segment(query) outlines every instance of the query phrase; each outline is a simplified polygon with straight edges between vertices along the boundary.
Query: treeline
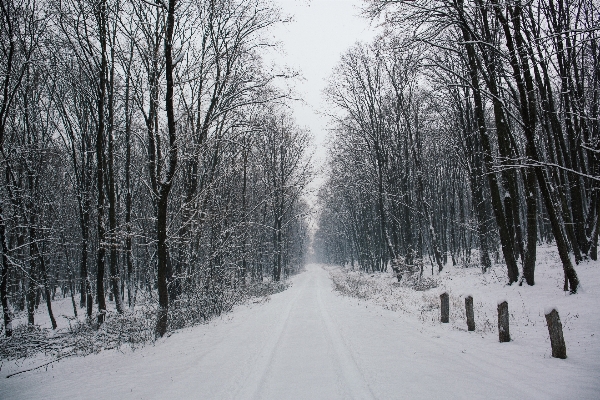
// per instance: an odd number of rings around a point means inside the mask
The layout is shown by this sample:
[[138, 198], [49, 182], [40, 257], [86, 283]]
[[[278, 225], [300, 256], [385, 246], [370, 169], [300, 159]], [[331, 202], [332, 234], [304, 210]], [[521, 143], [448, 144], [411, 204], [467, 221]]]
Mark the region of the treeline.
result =
[[43, 299], [56, 329], [51, 303], [57, 293], [71, 295], [75, 314], [78, 307], [101, 325], [107, 312], [107, 297], [120, 314], [142, 300], [156, 309], [156, 334], [162, 336], [170, 326], [185, 324], [174, 316], [189, 315], [202, 319], [221, 312], [225, 298], [268, 275], [277, 282], [300, 266], [307, 243], [306, 208], [301, 196], [310, 176], [308, 165], [308, 133], [297, 127], [285, 107], [288, 94], [278, 89], [274, 81], [282, 76], [263, 66], [260, 55], [271, 45], [266, 38], [269, 29], [282, 20], [277, 9], [262, 0], [62, 0], [2, 0], [0, 30], [2, 53], [0, 60], [0, 188], [1, 296], [6, 336], [11, 336], [13, 313], [27, 310], [29, 324], [34, 324], [35, 310]]
[[[597, 260], [600, 206], [600, 123], [599, 118], [600, 82], [599, 28], [600, 10], [594, 1], [541, 0], [529, 2], [488, 0], [408, 1], [369, 0], [366, 13], [383, 23], [386, 31], [372, 44], [358, 44], [344, 55], [333, 74], [327, 95], [337, 114], [335, 134], [329, 160], [330, 178], [320, 195], [322, 208], [315, 246], [323, 258], [336, 263], [358, 263], [364, 270], [381, 271], [390, 266], [400, 273], [404, 269], [430, 262], [441, 271], [450, 256], [454, 264], [478, 263], [485, 272], [500, 255], [507, 267], [508, 282], [535, 284], [536, 244], [552, 240], [556, 243], [565, 272], [565, 290], [576, 292], [579, 282], [573, 265], [589, 257]], [[478, 249], [478, 260], [471, 260], [472, 249]]]

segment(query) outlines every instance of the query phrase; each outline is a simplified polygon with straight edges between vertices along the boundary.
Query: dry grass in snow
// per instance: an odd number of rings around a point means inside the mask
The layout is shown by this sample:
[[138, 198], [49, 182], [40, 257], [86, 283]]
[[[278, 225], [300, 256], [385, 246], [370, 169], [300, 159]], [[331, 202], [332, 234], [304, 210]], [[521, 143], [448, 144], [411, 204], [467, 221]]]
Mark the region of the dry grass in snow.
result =
[[586, 261], [575, 267], [582, 283], [578, 294], [572, 295], [563, 291], [563, 269], [555, 246], [545, 245], [538, 248], [535, 278], [537, 283], [533, 286], [515, 284], [507, 286], [506, 266], [497, 263], [486, 275], [477, 267], [446, 266], [441, 273], [430, 276], [425, 273], [424, 279], [428, 279], [426, 290], [415, 290], [413, 282], [398, 282], [393, 272], [369, 273], [338, 267], [330, 269], [334, 289], [342, 294], [373, 302], [386, 309], [398, 311], [420, 320], [424, 326], [442, 325], [440, 321], [440, 294], [448, 291], [450, 302], [450, 320], [446, 328], [467, 332], [465, 308], [465, 297], [473, 295], [476, 332], [485, 337], [489, 336], [497, 339], [497, 305], [499, 300], [507, 300], [509, 305], [511, 337], [513, 341], [545, 341], [550, 355], [549, 337], [544, 314], [545, 309], [558, 308], [567, 345], [567, 352], [600, 348], [600, 262]]

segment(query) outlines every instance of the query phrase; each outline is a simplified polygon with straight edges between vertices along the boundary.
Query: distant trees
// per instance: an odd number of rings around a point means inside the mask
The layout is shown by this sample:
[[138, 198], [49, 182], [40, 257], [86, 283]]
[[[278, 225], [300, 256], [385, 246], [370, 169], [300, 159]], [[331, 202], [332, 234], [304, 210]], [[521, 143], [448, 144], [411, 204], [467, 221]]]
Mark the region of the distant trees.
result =
[[302, 209], [301, 197], [303, 188], [307, 185], [310, 171], [305, 154], [308, 148], [309, 137], [306, 132], [298, 129], [287, 115], [274, 113], [269, 117], [261, 119], [255, 122], [259, 124], [256, 128], [259, 135], [258, 146], [260, 157], [264, 161], [263, 182], [266, 190], [271, 194], [272, 232], [273, 262], [273, 276], [276, 281], [281, 280], [281, 274], [289, 268], [290, 256], [296, 255], [301, 246], [296, 247], [284, 239], [288, 236], [296, 236], [300, 239], [306, 235], [306, 228], [298, 224], [302, 216], [306, 216], [306, 211]]
[[[317, 238], [328, 257], [343, 261], [361, 260], [362, 268], [379, 269], [392, 259], [411, 264], [412, 254], [427, 255], [441, 270], [446, 254], [468, 258], [472, 247], [479, 247], [480, 263], [484, 271], [491, 265], [490, 256], [499, 243], [507, 267], [508, 283], [518, 282], [520, 277], [533, 286], [537, 242], [554, 238], [565, 270], [565, 290], [577, 291], [578, 280], [572, 260], [596, 259], [599, 222], [598, 201], [600, 126], [598, 122], [598, 26], [598, 6], [593, 2], [540, 1], [525, 3], [518, 1], [403, 2], [371, 0], [366, 8], [372, 17], [382, 18], [389, 30], [372, 45], [355, 47], [343, 58], [331, 81], [330, 98], [341, 112], [331, 162], [332, 175], [329, 188], [322, 195], [324, 208]], [[368, 240], [373, 240], [380, 252], [368, 255]], [[378, 227], [369, 235], [362, 235], [376, 222]], [[360, 169], [352, 178], [346, 171], [350, 168]], [[324, 228], [329, 220], [337, 226]], [[346, 181], [338, 181], [336, 176], [346, 176]]]
[[96, 322], [103, 323], [109, 301], [120, 314], [140, 300], [156, 306], [156, 335], [161, 336], [171, 327], [222, 312], [226, 297], [267, 274], [277, 281], [300, 265], [307, 243], [306, 210], [301, 197], [310, 176], [307, 134], [296, 127], [282, 105], [288, 97], [272, 85], [277, 76], [262, 68], [260, 54], [265, 45], [264, 33], [280, 20], [277, 10], [262, 0], [171, 0], [167, 3], [71, 0], [55, 3], [19, 1], [2, 2], [2, 87], [0, 117], [0, 171], [4, 181], [0, 195], [0, 240], [2, 244], [1, 294], [6, 334], [10, 336], [12, 312], [27, 309], [34, 325], [34, 312], [43, 297], [50, 314], [54, 295], [78, 292], [79, 303], [91, 320], [97, 303]]

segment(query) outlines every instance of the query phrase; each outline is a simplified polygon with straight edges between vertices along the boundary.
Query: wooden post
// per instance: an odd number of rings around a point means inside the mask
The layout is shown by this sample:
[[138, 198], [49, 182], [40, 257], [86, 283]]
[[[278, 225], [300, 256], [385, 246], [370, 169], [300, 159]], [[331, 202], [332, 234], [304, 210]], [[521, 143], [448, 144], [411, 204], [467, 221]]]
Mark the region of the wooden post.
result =
[[448, 293], [444, 293], [440, 295], [441, 307], [441, 322], [444, 323], [448, 323], [449, 321], [449, 297]]
[[465, 303], [467, 322], [468, 331], [474, 331], [475, 329], [474, 313], [473, 308], [473, 297], [468, 295], [465, 299]]
[[499, 340], [501, 343], [510, 341], [509, 325], [509, 321], [508, 302], [504, 301], [498, 304], [498, 320]]
[[568, 358], [567, 357], [566, 352], [566, 348], [563, 335], [562, 326], [557, 309], [553, 309], [544, 315], [546, 319], [549, 332], [552, 350], [552, 357], [564, 359]]

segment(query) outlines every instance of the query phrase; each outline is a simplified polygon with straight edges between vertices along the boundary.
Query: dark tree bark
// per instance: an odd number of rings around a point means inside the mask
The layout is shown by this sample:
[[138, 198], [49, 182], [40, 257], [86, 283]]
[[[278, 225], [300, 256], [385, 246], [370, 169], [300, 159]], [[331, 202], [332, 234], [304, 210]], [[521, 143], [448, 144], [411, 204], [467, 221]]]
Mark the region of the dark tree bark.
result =
[[[515, 8], [509, 8], [514, 26], [515, 34], [513, 38], [508, 22], [498, 5], [496, 5], [496, 14], [503, 27], [509, 50], [511, 54], [510, 61], [519, 92], [521, 109], [521, 116], [524, 122], [524, 134], [526, 138], [527, 155], [530, 160], [538, 165], [541, 161], [535, 144], [535, 130], [537, 106], [532, 76], [524, 41], [520, 29], [520, 17], [522, 10], [518, 4]], [[543, 168], [537, 167], [535, 172], [541, 191], [543, 199], [551, 221], [553, 231], [565, 274], [570, 284], [572, 293], [576, 293], [579, 281], [569, 255], [569, 248], [564, 236], [562, 228], [548, 185]], [[535, 251], [534, 245], [531, 251]], [[531, 271], [531, 265], [527, 268]]]
[[[569, 40], [565, 33], [570, 28], [566, 25], [565, 4], [560, 0], [555, 5], [554, 1], [550, 0], [546, 9], [552, 28], [555, 33], [552, 37], [554, 46], [556, 50], [556, 57], [561, 83], [560, 95], [562, 99], [564, 110], [563, 114], [568, 148], [564, 155], [565, 161], [568, 161], [568, 168], [575, 171], [579, 170], [584, 166], [579, 157], [580, 137], [575, 126], [578, 112], [574, 106], [574, 90], [571, 71], [573, 60], [569, 60], [568, 49], [569, 45], [562, 40]], [[581, 247], [585, 245], [585, 235], [581, 178], [576, 174], [568, 173], [571, 201], [569, 208], [571, 212], [571, 225], [567, 228], [571, 233], [570, 243], [577, 263], [582, 260]]]
[[106, 233], [104, 223], [105, 204], [104, 183], [104, 146], [105, 124], [105, 116], [106, 80], [108, 68], [107, 63], [107, 9], [106, 0], [101, 0], [96, 16], [99, 30], [100, 40], [101, 63], [98, 73], [97, 103], [98, 121], [96, 138], [97, 188], [97, 228], [98, 236], [97, 263], [96, 289], [97, 293], [98, 313], [97, 319], [99, 324], [103, 323], [105, 319], [106, 309], [106, 304], [104, 286]]
[[8, 294], [7, 287], [9, 272], [8, 247], [6, 240], [6, 226], [4, 220], [3, 209], [0, 202], [0, 242], [2, 253], [2, 261], [0, 281], [0, 298], [3, 311], [3, 315], [5, 330], [5, 335], [8, 337], [12, 336], [12, 317], [8, 307]]
[[[43, 282], [44, 288], [44, 292], [48, 314], [51, 321], [52, 329], [57, 329], [57, 324], [53, 312], [51, 302], [52, 298], [50, 290], [48, 273], [47, 272], [45, 260], [43, 254], [40, 254], [38, 246], [36, 241], [34, 244], [35, 251], [34, 254], [39, 257], [40, 265], [40, 271], [42, 275]], [[35, 228], [30, 228], [31, 232], [30, 237], [36, 238], [36, 233]]]
[[489, 253], [489, 246], [488, 233], [486, 221], [487, 219], [486, 204], [484, 194], [484, 173], [483, 162], [481, 154], [481, 147], [476, 136], [477, 129], [473, 120], [473, 112], [471, 104], [468, 99], [469, 91], [466, 91], [465, 100], [465, 107], [463, 108], [460, 99], [454, 99], [459, 110], [459, 120], [463, 134], [463, 139], [466, 144], [465, 148], [469, 162], [469, 179], [473, 202], [473, 206], [477, 222], [477, 233], [479, 241], [480, 255], [480, 262], [484, 273], [488, 271], [492, 265]]
[[131, 309], [134, 305], [133, 300], [133, 287], [134, 283], [133, 270], [132, 239], [131, 221], [132, 213], [132, 197], [131, 174], [131, 158], [132, 142], [131, 138], [132, 120], [130, 101], [131, 79], [131, 67], [133, 59], [133, 48], [134, 44], [132, 40], [129, 51], [130, 57], [126, 64], [125, 102], [124, 106], [125, 122], [125, 215], [125, 250], [127, 273], [127, 285], [128, 305]]
[[115, 56], [114, 52], [116, 28], [113, 28], [113, 33], [111, 42], [111, 66], [109, 72], [109, 78], [107, 83], [108, 89], [108, 103], [107, 101], [108, 115], [107, 127], [108, 133], [107, 176], [107, 187], [109, 206], [108, 214], [109, 226], [109, 232], [110, 258], [109, 271], [111, 288], [115, 303], [116, 309], [119, 314], [123, 313], [123, 305], [120, 290], [120, 274], [118, 264], [117, 243], [116, 239], [117, 229], [116, 202], [117, 204], [116, 194], [114, 164], [114, 81]]
[[156, 334], [161, 337], [166, 333], [167, 329], [169, 300], [167, 282], [168, 255], [167, 240], [167, 213], [168, 199], [177, 165], [178, 153], [174, 104], [174, 65], [172, 56], [175, 22], [175, 14], [176, 0], [169, 0], [167, 13], [164, 46], [166, 85], [166, 100], [167, 124], [169, 140], [168, 153], [168, 166], [158, 192], [157, 211], [157, 248], [158, 270], [157, 281], [159, 301], [156, 329]]
[[[514, 8], [508, 7], [515, 33], [514, 38], [507, 19], [499, 5], [495, 2], [495, 13], [503, 28], [509, 51], [510, 62], [519, 93], [520, 114], [524, 125], [524, 133], [527, 138], [534, 137], [537, 121], [537, 103], [533, 81], [530, 71], [529, 62], [523, 38], [521, 34], [521, 9], [517, 2]], [[529, 285], [534, 285], [534, 276], [536, 256], [537, 236], [537, 204], [536, 197], [535, 174], [528, 169], [525, 173], [525, 182], [527, 214], [527, 249], [523, 265], [524, 277]], [[529, 159], [535, 159], [537, 152], [534, 141], [527, 139], [526, 154]]]
[[471, 36], [467, 28], [461, 25], [462, 34], [466, 43], [465, 46], [467, 53], [469, 72], [473, 94], [475, 110], [475, 116], [478, 128], [483, 151], [484, 164], [486, 169], [490, 187], [492, 204], [499, 230], [503, 254], [507, 265], [509, 284], [518, 281], [518, 267], [514, 256], [513, 239], [508, 228], [497, 178], [494, 172], [492, 152], [489, 137], [487, 131], [480, 86], [478, 74], [478, 68], [475, 51]]
[[[29, 42], [24, 46], [20, 46], [18, 34], [22, 30], [32, 29], [32, 34], [38, 34], [37, 29], [33, 27], [32, 21], [34, 16], [29, 14], [27, 9], [23, 12], [16, 11], [14, 2], [0, 2], [0, 22], [3, 26], [2, 37], [4, 64], [3, 74], [0, 84], [1, 95], [0, 108], [0, 154], [5, 155], [5, 135], [10, 114], [13, 108], [16, 96], [21, 86], [26, 70], [35, 48], [35, 42]], [[0, 204], [0, 237], [2, 249], [2, 260], [0, 282], [0, 298], [2, 302], [6, 336], [12, 336], [12, 320], [8, 308], [7, 280], [10, 271], [8, 257], [8, 247], [6, 237], [6, 221], [2, 212], [2, 207]], [[33, 315], [27, 319], [33, 324]]]
[[75, 286], [73, 280], [73, 273], [70, 267], [68, 269], [68, 280], [69, 290], [73, 308], [75, 318], [76, 317], [78, 316], [77, 308], [77, 304], [75, 300]]
[[[486, 84], [490, 92], [498, 141], [498, 149], [500, 156], [500, 163], [503, 167], [501, 173], [501, 177], [506, 191], [504, 195], [504, 209], [508, 233], [514, 242], [513, 246], [516, 260], [520, 256], [524, 260], [524, 247], [522, 235], [517, 175], [514, 169], [510, 167], [514, 159], [519, 156], [514, 137], [509, 126], [508, 121], [499, 87], [497, 70], [499, 61], [497, 52], [490, 49], [489, 44], [494, 43], [494, 35], [490, 28], [488, 11], [481, 0], [476, 1], [480, 8], [483, 32], [485, 44], [479, 40], [478, 44], [483, 62], [481, 69], [487, 72]], [[512, 270], [508, 274], [518, 276], [518, 270]]]
[[31, 326], [35, 325], [35, 309], [36, 305], [37, 277], [35, 266], [35, 263], [32, 258], [30, 262], [28, 282], [26, 295], [27, 309], [28, 321], [28, 325]]

